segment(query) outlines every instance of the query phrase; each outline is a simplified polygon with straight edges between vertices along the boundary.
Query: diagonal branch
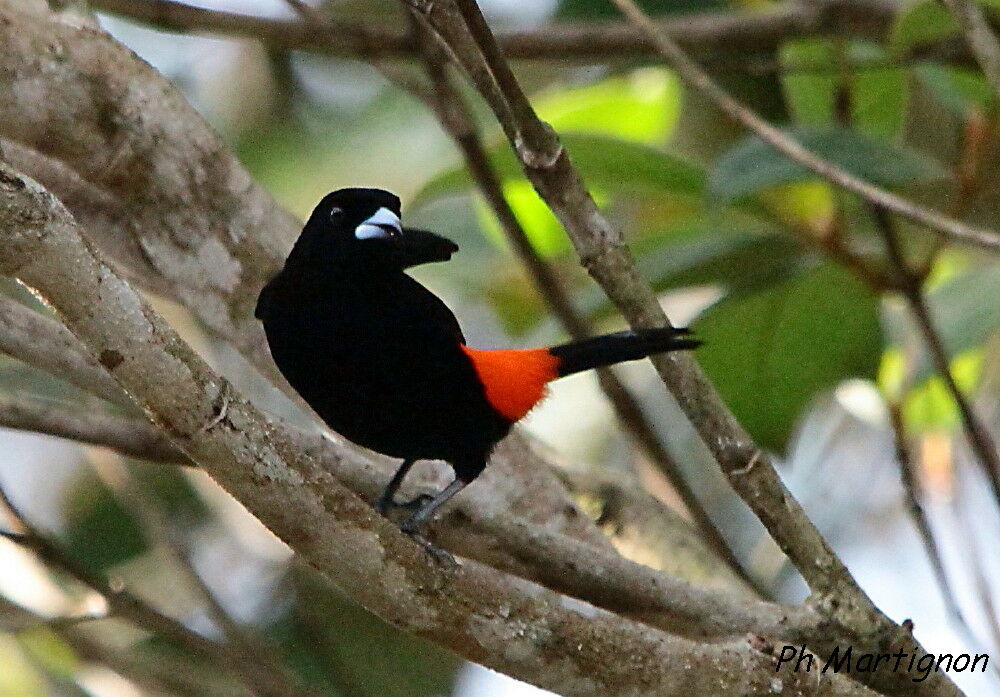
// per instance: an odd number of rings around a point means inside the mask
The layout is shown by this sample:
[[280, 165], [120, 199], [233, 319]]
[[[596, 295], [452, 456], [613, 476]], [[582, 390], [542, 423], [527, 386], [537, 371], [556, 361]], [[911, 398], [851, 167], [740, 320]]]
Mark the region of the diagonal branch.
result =
[[812, 152], [733, 98], [712, 79], [676, 42], [659, 30], [653, 21], [631, 0], [611, 0], [636, 26], [643, 29], [652, 45], [656, 46], [683, 80], [699, 91], [732, 119], [754, 133], [788, 158], [834, 184], [921, 225], [950, 240], [976, 245], [994, 251], [1000, 251], [1000, 235], [997, 231], [974, 227], [936, 211], [929, 209], [856, 177], [849, 172]]
[[875, 206], [872, 210], [878, 229], [884, 240], [888, 257], [897, 276], [897, 287], [904, 297], [922, 336], [936, 370], [944, 382], [947, 390], [957, 405], [969, 443], [984, 474], [990, 483], [995, 501], [1000, 504], [1000, 454], [987, 426], [976, 413], [968, 399], [959, 387], [952, 373], [949, 360], [925, 299], [920, 278], [909, 266], [903, 252], [891, 217], [884, 208]]
[[[66, 210], [36, 182], [0, 164], [0, 272], [15, 276], [43, 295], [92, 355], [113, 356], [113, 375], [175, 443], [274, 532], [351, 597], [399, 627], [444, 646], [469, 659], [568, 696], [592, 697], [613, 689], [624, 694], [677, 695], [705, 692], [725, 697], [753, 693], [773, 679], [774, 657], [742, 641], [707, 644], [681, 639], [595, 609], [572, 607], [563, 597], [540, 588], [510, 583], [509, 578], [471, 560], [458, 568], [440, 567], [425, 552], [295, 446], [289, 433], [279, 424], [271, 424], [194, 353], [133, 289], [95, 256]], [[841, 675], [809, 675], [791, 672], [782, 675], [785, 694], [809, 691], [816, 695], [869, 695], [870, 691]]]
[[[501, 182], [490, 162], [470, 108], [449, 75], [450, 57], [438, 44], [435, 36], [414, 16], [413, 26], [433, 89], [424, 100], [462, 153], [472, 178], [495, 215], [508, 242], [534, 282], [536, 288], [566, 332], [577, 340], [592, 336], [592, 329], [576, 310], [568, 292], [552, 268], [538, 253], [503, 193]], [[716, 553], [744, 580], [754, 585], [661, 440], [635, 397], [609, 367], [597, 369], [599, 385], [611, 403], [621, 424], [649, 459], [665, 477], [679, 497], [698, 530]]]
[[973, 0], [943, 0], [963, 29], [967, 42], [996, 96], [1000, 98], [1000, 42], [989, 23], [983, 8]]
[[[634, 327], [661, 325], [667, 321], [648, 282], [642, 278], [621, 239], [596, 206], [553, 131], [536, 116], [506, 61], [474, 0], [437, 1], [405, 0], [406, 4], [419, 11], [449, 45], [496, 116], [522, 164], [523, 171], [563, 224], [582, 262]], [[813, 593], [812, 601], [834, 621], [856, 630], [876, 651], [880, 642], [901, 643], [914, 641], [906, 628], [895, 624], [875, 607], [781, 481], [769, 458], [739, 425], [691, 356], [667, 354], [652, 361], [731, 483], [807, 581]], [[912, 693], [914, 684], [897, 676], [871, 676], [874, 684], [893, 693]], [[928, 694], [958, 694], [957, 688], [941, 674], [933, 685], [925, 681], [915, 688]]]

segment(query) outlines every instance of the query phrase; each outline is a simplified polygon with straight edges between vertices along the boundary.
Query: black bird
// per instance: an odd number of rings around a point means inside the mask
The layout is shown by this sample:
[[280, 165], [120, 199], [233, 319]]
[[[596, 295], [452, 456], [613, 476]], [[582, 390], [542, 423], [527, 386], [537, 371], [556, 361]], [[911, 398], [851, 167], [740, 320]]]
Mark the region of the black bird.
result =
[[617, 333], [553, 347], [522, 350], [481, 350], [468, 348], [455, 316], [440, 299], [404, 272], [419, 264], [449, 260], [458, 246], [435, 233], [401, 226], [399, 198], [379, 189], [349, 188], [327, 194], [313, 211], [281, 272], [262, 289], [254, 315], [263, 322], [273, 359], [288, 381], [334, 431], [367, 448], [404, 460], [375, 506], [381, 513], [386, 511], [409, 468], [419, 459], [443, 459], [452, 465], [456, 479], [437, 495], [413, 502], [417, 509], [400, 527], [427, 545], [416, 532], [433, 512], [481, 474], [496, 443], [544, 396], [546, 383], [565, 375], [666, 351], [695, 348], [699, 343], [685, 329], [667, 328]]

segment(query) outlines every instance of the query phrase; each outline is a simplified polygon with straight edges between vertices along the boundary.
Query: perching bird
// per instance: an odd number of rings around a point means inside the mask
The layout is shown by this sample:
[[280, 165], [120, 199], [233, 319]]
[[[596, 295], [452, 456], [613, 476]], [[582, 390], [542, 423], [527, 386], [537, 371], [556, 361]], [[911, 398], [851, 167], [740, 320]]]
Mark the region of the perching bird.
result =
[[399, 198], [381, 189], [349, 188], [330, 193], [316, 206], [280, 273], [260, 293], [255, 314], [263, 323], [273, 359], [287, 380], [333, 430], [366, 448], [404, 460], [375, 506], [384, 514], [411, 465], [418, 459], [444, 459], [453, 467], [456, 479], [436, 496], [417, 501], [417, 509], [400, 527], [427, 545], [416, 530], [444, 503], [475, 479], [485, 468], [492, 449], [544, 396], [548, 382], [580, 371], [698, 345], [685, 329], [665, 328], [612, 334], [547, 348], [520, 350], [481, 350], [468, 347], [455, 316], [440, 299], [404, 272], [419, 264], [449, 260], [458, 247], [448, 239], [427, 231], [401, 227]]

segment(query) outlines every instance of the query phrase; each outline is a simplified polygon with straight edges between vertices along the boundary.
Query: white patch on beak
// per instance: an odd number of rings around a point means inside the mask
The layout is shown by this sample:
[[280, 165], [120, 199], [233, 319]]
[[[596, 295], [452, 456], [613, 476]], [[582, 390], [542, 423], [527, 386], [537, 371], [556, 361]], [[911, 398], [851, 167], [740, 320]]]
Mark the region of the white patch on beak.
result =
[[369, 239], [384, 239], [400, 235], [402, 231], [400, 218], [386, 207], [382, 207], [355, 229], [355, 237], [360, 240]]

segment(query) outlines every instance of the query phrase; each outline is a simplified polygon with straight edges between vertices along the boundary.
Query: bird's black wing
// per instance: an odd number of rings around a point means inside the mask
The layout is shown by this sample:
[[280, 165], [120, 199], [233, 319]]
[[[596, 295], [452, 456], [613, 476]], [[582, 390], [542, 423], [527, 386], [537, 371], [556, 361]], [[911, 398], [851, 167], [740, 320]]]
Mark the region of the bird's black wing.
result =
[[408, 303], [413, 306], [407, 309], [414, 317], [418, 317], [429, 326], [441, 327], [450, 333], [460, 344], [465, 344], [466, 340], [456, 317], [443, 301], [417, 281], [404, 274], [406, 287], [404, 295]]

